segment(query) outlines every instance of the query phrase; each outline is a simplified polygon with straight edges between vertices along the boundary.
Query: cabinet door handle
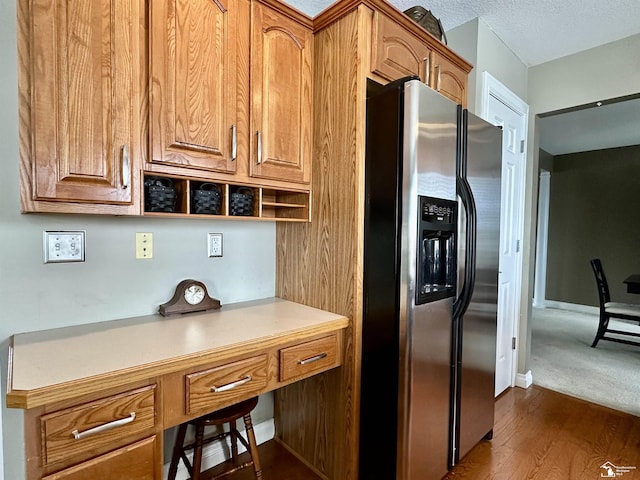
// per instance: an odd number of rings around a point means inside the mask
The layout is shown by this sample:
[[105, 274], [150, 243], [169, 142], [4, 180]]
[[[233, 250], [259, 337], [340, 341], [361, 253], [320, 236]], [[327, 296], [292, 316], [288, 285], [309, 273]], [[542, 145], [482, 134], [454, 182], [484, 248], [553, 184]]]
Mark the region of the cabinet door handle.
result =
[[327, 353], [324, 352], [319, 354], [302, 360], [298, 360], [298, 364], [300, 365], [304, 365], [316, 362], [317, 361], [321, 360], [327, 357]]
[[246, 384], [252, 380], [251, 376], [247, 375], [247, 376], [237, 381], [217, 387], [219, 386], [215, 386], [215, 385], [210, 388], [211, 392], [219, 393], [230, 390], [242, 385]]
[[437, 77], [436, 90], [439, 91], [440, 91], [441, 87], [441, 70], [440, 65], [435, 65], [435, 67], [434, 67], [437, 71]]
[[124, 189], [127, 189], [129, 185], [130, 173], [130, 162], [128, 148], [126, 144], [121, 146], [121, 165], [122, 185]]
[[80, 432], [76, 429], [71, 432], [75, 440], [79, 440], [86, 437], [93, 435], [122, 426], [130, 423], [134, 421], [136, 417], [136, 412], [131, 412], [129, 416], [122, 419], [117, 420]]
[[426, 85], [430, 85], [430, 78], [431, 74], [430, 67], [430, 57], [428, 56], [424, 58], [425, 72], [424, 76], [425, 80], [424, 82]]
[[262, 138], [261, 133], [258, 129], [257, 134], [257, 164], [261, 164], [262, 162]]
[[231, 160], [234, 161], [236, 160], [237, 152], [237, 132], [236, 125], [231, 125], [232, 135], [231, 156]]

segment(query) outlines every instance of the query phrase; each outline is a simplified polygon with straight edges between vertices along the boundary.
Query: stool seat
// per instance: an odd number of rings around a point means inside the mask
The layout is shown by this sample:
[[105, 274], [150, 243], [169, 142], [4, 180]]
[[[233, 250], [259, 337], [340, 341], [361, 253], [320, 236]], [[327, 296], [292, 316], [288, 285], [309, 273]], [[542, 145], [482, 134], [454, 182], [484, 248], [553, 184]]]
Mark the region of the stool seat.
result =
[[[229, 436], [231, 441], [231, 458], [226, 461], [233, 465], [220, 474], [209, 478], [216, 479], [226, 476], [238, 470], [252, 466], [257, 480], [262, 480], [262, 473], [259, 460], [257, 446], [250, 413], [256, 407], [259, 397], [255, 397], [194, 419], [180, 425], [174, 446], [172, 458], [168, 474], [168, 480], [175, 480], [177, 468], [181, 458], [189, 472], [191, 480], [199, 480], [201, 472], [202, 452], [203, 446], [214, 441], [219, 440]], [[204, 428], [208, 426], [219, 426], [224, 427], [224, 423], [229, 425], [229, 430], [204, 438]], [[251, 460], [242, 464], [238, 463], [238, 454], [237, 441], [241, 442], [249, 453]], [[184, 442], [188, 426], [193, 426], [195, 430], [195, 440], [185, 446]], [[244, 419], [246, 439], [237, 431], [236, 420]], [[186, 452], [193, 449], [193, 461], [190, 462]]]

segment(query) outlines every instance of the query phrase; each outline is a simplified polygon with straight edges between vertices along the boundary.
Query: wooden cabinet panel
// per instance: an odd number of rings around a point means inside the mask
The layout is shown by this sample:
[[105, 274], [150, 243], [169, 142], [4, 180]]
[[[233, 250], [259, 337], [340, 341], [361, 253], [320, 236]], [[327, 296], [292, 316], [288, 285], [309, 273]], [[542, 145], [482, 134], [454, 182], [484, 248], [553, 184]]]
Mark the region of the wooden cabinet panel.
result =
[[312, 76], [313, 38], [311, 30], [264, 5], [252, 2], [252, 15], [251, 70], [252, 74], [251, 97], [251, 176], [309, 184], [311, 171], [312, 123]]
[[429, 83], [431, 49], [425, 43], [402, 26], [385, 15], [377, 11], [373, 14], [371, 71], [390, 81], [410, 75], [417, 75], [424, 83]]
[[145, 480], [155, 480], [161, 477], [157, 470], [159, 463], [155, 461], [156, 437], [154, 436], [147, 439], [98, 457], [78, 465], [42, 478], [42, 480], [86, 480], [109, 479]]
[[338, 342], [336, 334], [330, 336], [300, 344], [280, 350], [279, 355], [279, 359], [280, 381], [284, 382], [295, 378], [299, 378], [323, 371], [339, 365]]
[[[30, 110], [31, 158], [22, 159], [30, 164], [32, 177], [30, 188], [23, 186], [31, 200], [46, 200], [111, 204], [132, 204], [137, 178], [134, 173], [140, 164], [140, 79], [145, 70], [139, 67], [142, 56], [140, 10], [140, 2], [125, 0], [106, 0], [86, 2], [75, 2], [67, 0], [34, 0], [31, 4], [31, 14], [29, 18], [29, 49], [21, 47], [21, 52], [28, 51], [30, 56], [29, 72], [20, 72], [31, 83]], [[21, 109], [30, 108], [22, 103]], [[22, 207], [29, 211], [35, 207], [26, 207]]]
[[153, 429], [155, 421], [155, 387], [151, 386], [42, 416], [40, 420], [43, 442], [43, 463], [46, 465], [87, 453], [101, 453], [130, 442], [133, 438]]
[[234, 172], [236, 163], [238, 134], [238, 117], [237, 112], [238, 90], [237, 61], [239, 45], [237, 0], [172, 0], [151, 3], [151, 90], [150, 111], [151, 161], [201, 169]]
[[457, 63], [451, 59], [457, 57], [425, 31], [422, 38], [418, 36], [404, 25], [394, 19], [379, 11], [372, 11], [371, 40], [371, 73], [389, 81], [411, 75], [417, 75], [421, 80], [432, 88], [456, 102], [466, 106], [467, 88], [467, 71], [461, 65], [467, 63], [461, 60]]
[[458, 66], [443, 56], [436, 54], [435, 53], [433, 63], [432, 81], [430, 86], [445, 96], [457, 103], [466, 106], [467, 96], [467, 74]]
[[249, 358], [204, 371], [189, 374], [185, 376], [186, 387], [186, 413], [190, 414], [215, 410], [261, 393], [267, 387], [267, 355], [262, 355], [255, 357]]

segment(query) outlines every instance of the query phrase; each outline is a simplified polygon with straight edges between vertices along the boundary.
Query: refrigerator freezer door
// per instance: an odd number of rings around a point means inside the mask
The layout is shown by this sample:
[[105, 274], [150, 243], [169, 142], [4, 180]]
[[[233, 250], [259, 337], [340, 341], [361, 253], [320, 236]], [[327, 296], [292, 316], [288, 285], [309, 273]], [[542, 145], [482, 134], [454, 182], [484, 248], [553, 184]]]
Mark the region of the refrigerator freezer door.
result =
[[498, 281], [500, 205], [502, 130], [469, 113], [467, 140], [467, 178], [475, 200], [477, 217], [476, 269], [475, 284], [470, 304], [462, 319], [462, 343], [460, 381], [459, 426], [458, 443], [455, 461], [463, 457], [484, 437], [492, 432], [494, 417], [494, 390]]
[[406, 83], [405, 92], [402, 161], [402, 213], [400, 280], [400, 350], [401, 368], [400, 377], [398, 457], [399, 461], [398, 478], [405, 480], [438, 480], [447, 473], [448, 466], [450, 398], [451, 380], [451, 325], [452, 297], [415, 306], [416, 273], [418, 253], [419, 195], [456, 201], [456, 189], [457, 105], [418, 81]]

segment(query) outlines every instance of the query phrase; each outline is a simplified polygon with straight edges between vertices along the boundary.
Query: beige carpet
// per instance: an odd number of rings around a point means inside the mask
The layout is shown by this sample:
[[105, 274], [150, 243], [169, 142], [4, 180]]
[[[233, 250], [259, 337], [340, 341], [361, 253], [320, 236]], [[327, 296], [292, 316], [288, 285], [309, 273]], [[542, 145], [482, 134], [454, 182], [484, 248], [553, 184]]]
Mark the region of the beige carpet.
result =
[[[546, 308], [547, 309], [534, 308], [532, 318], [531, 370], [534, 384], [589, 401], [640, 416], [640, 347], [601, 340], [595, 349], [590, 347], [595, 335], [599, 316], [565, 310]], [[626, 322], [616, 322], [613, 327], [622, 330], [632, 330], [640, 333], [640, 326]]]

